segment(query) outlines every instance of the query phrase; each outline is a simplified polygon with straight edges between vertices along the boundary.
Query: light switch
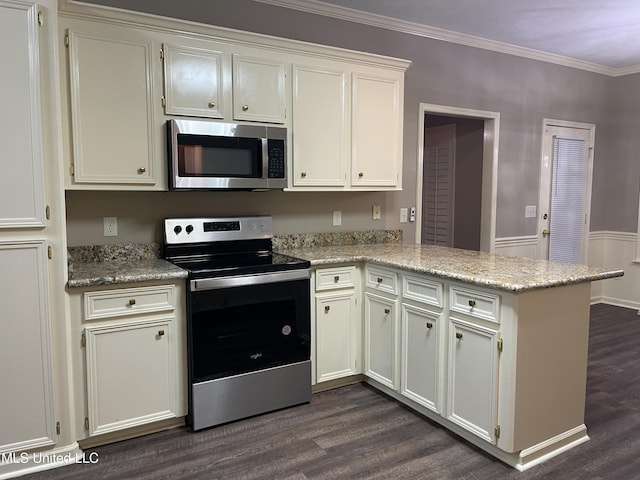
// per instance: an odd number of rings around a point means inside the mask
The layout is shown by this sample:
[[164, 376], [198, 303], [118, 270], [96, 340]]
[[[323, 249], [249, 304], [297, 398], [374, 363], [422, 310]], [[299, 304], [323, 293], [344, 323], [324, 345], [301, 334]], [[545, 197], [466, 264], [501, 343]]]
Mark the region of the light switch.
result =
[[337, 210], [333, 211], [333, 224], [334, 226], [338, 226], [342, 225], [342, 214], [341, 210]]
[[408, 221], [408, 209], [406, 208], [401, 208], [400, 211], [400, 223], [407, 223]]
[[535, 218], [536, 216], [536, 205], [529, 205], [525, 206], [525, 218]]

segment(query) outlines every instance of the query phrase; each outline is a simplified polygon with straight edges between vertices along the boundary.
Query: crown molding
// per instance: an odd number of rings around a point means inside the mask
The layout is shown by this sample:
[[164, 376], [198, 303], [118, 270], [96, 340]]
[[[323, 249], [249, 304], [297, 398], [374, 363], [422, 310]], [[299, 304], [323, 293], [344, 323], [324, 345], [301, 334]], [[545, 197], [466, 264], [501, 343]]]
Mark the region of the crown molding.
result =
[[615, 68], [528, 48], [447, 30], [360, 11], [315, 0], [253, 0], [258, 2], [353, 22], [386, 29], [417, 36], [453, 43], [545, 62], [582, 70], [614, 77], [632, 74], [640, 73], [640, 65], [626, 68]]

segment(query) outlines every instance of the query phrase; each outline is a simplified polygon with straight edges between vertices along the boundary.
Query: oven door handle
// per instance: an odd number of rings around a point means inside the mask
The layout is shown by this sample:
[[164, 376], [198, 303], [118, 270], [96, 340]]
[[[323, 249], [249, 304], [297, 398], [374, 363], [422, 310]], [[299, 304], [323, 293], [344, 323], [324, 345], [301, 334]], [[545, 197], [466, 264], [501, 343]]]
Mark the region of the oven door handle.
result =
[[251, 275], [243, 275], [190, 280], [191, 291], [199, 291], [257, 285], [281, 282], [310, 279], [310, 269], [301, 269], [299, 270], [294, 270]]

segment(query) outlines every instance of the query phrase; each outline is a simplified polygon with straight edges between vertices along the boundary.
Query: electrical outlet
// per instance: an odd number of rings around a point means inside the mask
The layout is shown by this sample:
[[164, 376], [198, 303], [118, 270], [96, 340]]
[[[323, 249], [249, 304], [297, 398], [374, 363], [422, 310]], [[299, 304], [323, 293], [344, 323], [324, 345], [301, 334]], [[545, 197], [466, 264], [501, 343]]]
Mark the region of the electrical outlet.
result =
[[342, 225], [342, 214], [341, 210], [337, 210], [333, 211], [333, 224], [334, 226], [338, 226]]
[[400, 211], [400, 223], [407, 223], [408, 221], [408, 209], [406, 208], [401, 208]]
[[372, 219], [375, 220], [380, 220], [381, 218], [381, 206], [379, 205], [373, 205], [372, 212]]
[[117, 225], [117, 217], [103, 217], [104, 236], [118, 236]]
[[410, 212], [409, 221], [411, 222], [415, 222], [416, 218], [416, 207], [412, 207], [410, 208]]

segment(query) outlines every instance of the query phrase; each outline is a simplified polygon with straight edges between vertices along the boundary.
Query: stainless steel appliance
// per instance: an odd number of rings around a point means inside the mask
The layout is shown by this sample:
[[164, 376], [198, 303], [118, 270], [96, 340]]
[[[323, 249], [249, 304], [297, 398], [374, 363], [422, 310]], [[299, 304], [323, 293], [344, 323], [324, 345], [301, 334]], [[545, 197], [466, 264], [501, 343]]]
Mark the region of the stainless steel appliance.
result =
[[168, 158], [169, 164], [169, 190], [195, 190], [199, 189], [216, 190], [259, 190], [282, 189], [287, 186], [287, 128], [271, 126], [252, 125], [207, 121], [171, 119], [167, 123]]
[[196, 430], [254, 415], [311, 401], [310, 326], [310, 263], [306, 261], [272, 252], [272, 222], [269, 216], [226, 218], [167, 218], [164, 223], [164, 253], [167, 260], [189, 271], [187, 294], [187, 318], [189, 401], [188, 423]]

